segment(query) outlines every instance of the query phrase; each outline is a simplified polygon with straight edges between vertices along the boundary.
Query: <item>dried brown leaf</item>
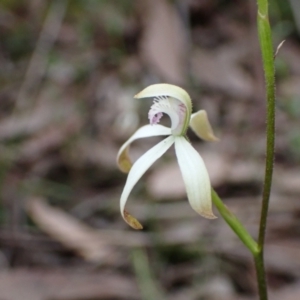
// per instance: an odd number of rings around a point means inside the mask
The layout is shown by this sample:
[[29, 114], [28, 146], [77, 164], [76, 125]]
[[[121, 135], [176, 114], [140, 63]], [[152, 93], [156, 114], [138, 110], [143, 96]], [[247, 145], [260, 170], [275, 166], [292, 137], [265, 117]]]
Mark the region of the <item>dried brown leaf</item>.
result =
[[37, 225], [54, 239], [60, 242], [68, 248], [73, 250], [87, 260], [97, 262], [102, 261], [110, 256], [111, 249], [108, 248], [98, 237], [95, 231], [70, 215], [57, 208], [54, 208], [48, 205], [43, 199], [37, 198], [32, 198], [27, 203], [27, 210], [31, 217]]
[[23, 270], [0, 272], [0, 280], [1, 300], [47, 300], [51, 299], [62, 300], [97, 299], [140, 299], [138, 291], [133, 279], [129, 278], [128, 275], [122, 277], [118, 274], [106, 273], [102, 271], [101, 274], [93, 273], [80, 272], [69, 269], [67, 270], [45, 271], [27, 271]]
[[145, 29], [141, 46], [141, 54], [151, 69], [157, 70], [164, 80], [170, 82], [170, 83], [183, 84], [185, 80], [185, 61], [187, 50], [187, 40], [182, 21], [181, 20], [173, 5], [171, 5], [169, 1], [163, 0], [152, 0], [144, 4], [143, 13], [146, 14], [145, 19]]
[[194, 52], [192, 59], [192, 72], [195, 77], [203, 86], [207, 86], [213, 89], [217, 89], [235, 97], [243, 98], [243, 99], [251, 97], [253, 95], [254, 89], [253, 82], [247, 73], [242, 70], [237, 61], [230, 58], [231, 54], [223, 53], [223, 51], [229, 51], [231, 50], [226, 48], [215, 51], [207, 51], [200, 49]]
[[52, 124], [56, 124], [61, 123], [66, 120], [74, 120], [74, 122], [78, 122], [78, 114], [75, 107], [75, 102], [63, 101], [58, 102], [54, 102], [53, 99], [49, 99], [50, 95], [50, 91], [45, 91], [41, 98], [43, 98], [41, 102], [36, 105], [32, 111], [26, 111], [25, 113], [21, 113], [9, 116], [1, 121], [0, 126], [0, 139], [14, 138], [23, 135], [27, 135], [34, 134], [40, 132], [48, 126]]
[[45, 152], [61, 148], [62, 144], [69, 139], [72, 134], [77, 131], [80, 124], [79, 120], [75, 118], [74, 119], [70, 118], [72, 119], [67, 120], [65, 124], [61, 124], [60, 126], [53, 126], [44, 130], [40, 133], [25, 141], [21, 148], [19, 156], [22, 159], [29, 160], [36, 159], [40, 157], [45, 156]]

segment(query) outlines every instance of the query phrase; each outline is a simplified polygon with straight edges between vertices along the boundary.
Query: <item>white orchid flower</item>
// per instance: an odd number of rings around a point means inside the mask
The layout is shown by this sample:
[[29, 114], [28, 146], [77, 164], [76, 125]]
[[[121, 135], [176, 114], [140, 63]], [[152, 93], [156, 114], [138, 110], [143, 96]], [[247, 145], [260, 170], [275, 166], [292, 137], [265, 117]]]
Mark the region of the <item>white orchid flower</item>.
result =
[[[154, 102], [150, 109], [148, 116], [151, 123], [142, 127], [135, 132], [123, 145], [118, 152], [117, 161], [120, 170], [128, 174], [127, 181], [121, 196], [120, 203], [121, 214], [126, 222], [135, 229], [141, 229], [143, 228], [139, 221], [125, 210], [125, 206], [130, 193], [135, 185], [141, 177], [157, 159], [161, 157], [174, 143], [175, 145], [175, 151], [186, 189], [189, 202], [192, 208], [203, 217], [211, 219], [216, 218], [212, 212], [211, 187], [209, 176], [204, 163], [200, 155], [192, 146], [185, 136], [189, 125], [200, 138], [209, 141], [214, 141], [219, 140], [215, 137], [209, 122], [205, 111], [201, 110], [196, 113], [192, 114], [192, 104], [191, 99], [187, 92], [181, 88], [170, 84], [155, 84], [146, 88], [134, 97], [138, 99], [143, 98], [154, 98]], [[137, 139], [150, 137], [153, 136], [169, 136], [160, 142], [144, 154], [132, 165], [128, 153], [130, 144]], [[171, 128], [157, 124], [160, 120], [163, 114], [167, 114], [171, 120]]]

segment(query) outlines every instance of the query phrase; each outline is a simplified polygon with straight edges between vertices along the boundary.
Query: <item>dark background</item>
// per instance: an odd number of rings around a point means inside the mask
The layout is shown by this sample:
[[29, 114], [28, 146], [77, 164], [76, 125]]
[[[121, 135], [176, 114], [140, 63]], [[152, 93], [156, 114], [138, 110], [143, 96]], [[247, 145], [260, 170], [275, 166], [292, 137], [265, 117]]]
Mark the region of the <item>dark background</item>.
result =
[[[197, 215], [189, 206], [173, 149], [160, 159], [137, 184], [128, 201], [128, 209], [143, 223], [145, 230], [135, 232], [125, 224], [119, 212], [119, 199], [127, 177], [117, 169], [115, 161], [119, 147], [140, 126], [148, 123], [147, 114], [151, 101], [133, 99], [134, 95], [150, 84], [164, 82], [176, 84], [186, 89], [193, 99], [194, 110], [206, 109], [215, 132], [220, 139], [219, 143], [204, 143], [189, 131], [190, 140], [202, 156], [210, 173], [212, 184], [229, 208], [237, 215], [253, 236], [257, 235], [264, 168], [265, 134], [264, 80], [256, 28], [256, 4], [254, 0], [180, 0], [174, 1], [160, 0], [136, 1], [90, 0], [54, 1], [32, 0], [0, 0], [0, 300], [97, 300], [211, 299], [234, 300], [257, 299], [255, 270], [249, 253], [220, 217], [215, 220], [207, 220]], [[276, 162], [266, 240], [266, 263], [271, 299], [300, 300], [300, 169], [300, 2], [296, 0], [270, 0], [270, 18], [275, 48], [286, 39], [276, 58], [277, 82], [277, 123]], [[135, 142], [131, 150], [132, 157], [136, 159], [160, 139], [152, 138]]]

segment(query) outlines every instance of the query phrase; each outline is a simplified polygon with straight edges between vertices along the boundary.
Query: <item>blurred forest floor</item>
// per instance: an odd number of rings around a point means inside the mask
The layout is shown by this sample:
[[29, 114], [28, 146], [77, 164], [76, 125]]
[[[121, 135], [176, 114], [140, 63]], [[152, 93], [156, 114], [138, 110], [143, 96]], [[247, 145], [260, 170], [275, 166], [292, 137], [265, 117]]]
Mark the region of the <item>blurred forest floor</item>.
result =
[[[212, 184], [229, 208], [237, 215], [254, 237], [257, 233], [264, 167], [265, 125], [264, 82], [256, 28], [256, 4], [254, 0], [205, 0], [85, 1], [1, 0], [0, 5], [0, 287], [0, 300], [152, 300], [156, 299], [193, 300], [201, 299], [246, 300], [257, 299], [255, 270], [249, 253], [220, 217], [212, 221], [200, 217], [190, 208], [174, 154], [171, 150], [152, 167], [136, 186], [128, 202], [129, 210], [142, 221], [145, 229], [139, 232], [132, 231], [124, 222], [119, 212], [119, 200], [126, 178], [117, 168], [115, 161], [119, 147], [140, 126], [148, 123], [147, 112], [152, 102], [134, 100], [133, 96], [148, 85], [160, 82], [174, 83], [184, 88], [191, 94], [195, 110], [206, 109], [220, 143], [204, 143], [189, 131], [190, 140], [202, 156], [210, 173]], [[269, 0], [274, 47], [286, 40], [276, 58], [277, 80], [277, 127], [276, 162], [266, 242], [266, 262], [271, 299], [300, 300], [300, 120], [300, 9], [297, 0]], [[151, 138], [135, 143], [130, 150], [135, 160], [159, 139]]]

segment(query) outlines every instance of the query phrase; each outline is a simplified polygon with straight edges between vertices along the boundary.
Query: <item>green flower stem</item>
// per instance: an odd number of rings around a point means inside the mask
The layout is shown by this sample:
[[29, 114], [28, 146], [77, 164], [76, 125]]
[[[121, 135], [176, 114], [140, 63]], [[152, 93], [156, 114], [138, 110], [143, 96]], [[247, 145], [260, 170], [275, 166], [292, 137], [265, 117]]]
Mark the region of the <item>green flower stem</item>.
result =
[[258, 246], [256, 242], [251, 236], [242, 224], [232, 212], [228, 209], [226, 205], [224, 205], [222, 201], [214, 190], [212, 190], [212, 200], [214, 204], [223, 218], [231, 228], [245, 245], [251, 252], [254, 256], [258, 254]]
[[267, 123], [266, 160], [265, 175], [261, 216], [259, 234], [258, 242], [259, 248], [263, 249], [265, 234], [266, 224], [272, 180], [274, 157], [275, 133], [275, 78], [274, 55], [272, 42], [271, 31], [268, 19], [268, 0], [258, 0], [258, 30], [261, 50], [265, 75], [267, 100]]
[[266, 133], [267, 131], [266, 146], [266, 156], [265, 175], [263, 192], [261, 214], [258, 241], [258, 253], [254, 256], [256, 269], [260, 300], [267, 300], [268, 298], [267, 288], [264, 264], [264, 248], [265, 236], [268, 212], [270, 194], [272, 181], [274, 158], [275, 138], [275, 78], [274, 55], [271, 30], [268, 17], [268, 0], [257, 0], [258, 10], [257, 18], [258, 32], [263, 63], [266, 87], [267, 113], [266, 121], [267, 123]]
[[275, 78], [274, 55], [272, 40], [271, 30], [268, 18], [268, 0], [257, 0], [258, 10], [257, 18], [258, 30], [261, 51], [266, 85], [267, 110], [266, 147], [266, 156], [265, 173], [261, 213], [258, 238], [258, 242], [255, 241], [240, 222], [229, 210], [222, 202], [216, 193], [212, 189], [212, 201], [224, 219], [245, 245], [251, 252], [254, 259], [257, 276], [258, 288], [260, 300], [268, 300], [267, 288], [264, 263], [264, 245], [270, 195], [272, 183], [273, 168], [274, 160], [275, 136]]
[[264, 263], [263, 251], [259, 250], [259, 251], [255, 256], [254, 254], [254, 259], [257, 277], [258, 288], [259, 298], [261, 300], [267, 300], [268, 298], [267, 288], [265, 272]]

